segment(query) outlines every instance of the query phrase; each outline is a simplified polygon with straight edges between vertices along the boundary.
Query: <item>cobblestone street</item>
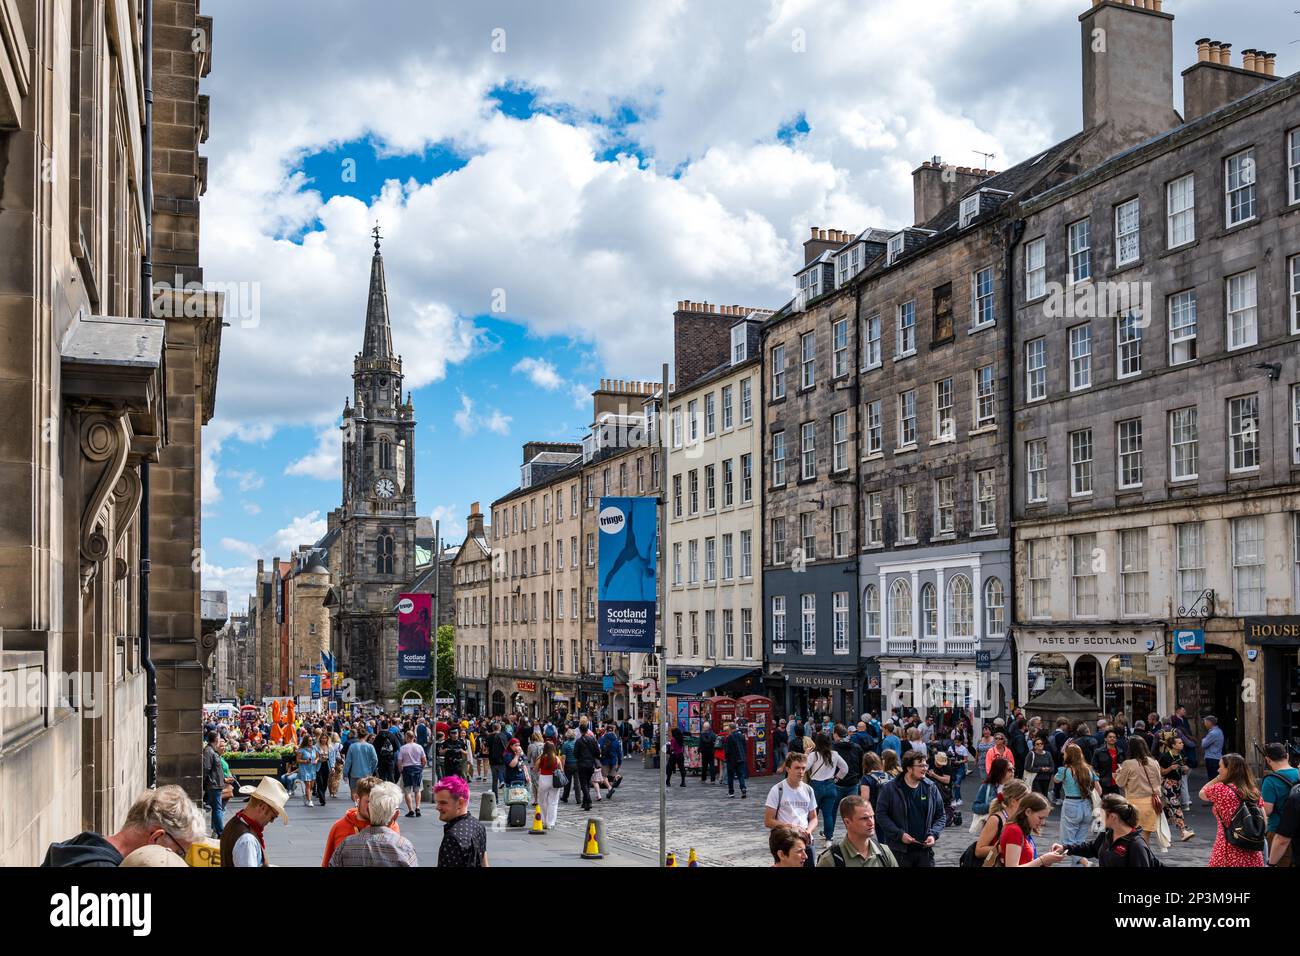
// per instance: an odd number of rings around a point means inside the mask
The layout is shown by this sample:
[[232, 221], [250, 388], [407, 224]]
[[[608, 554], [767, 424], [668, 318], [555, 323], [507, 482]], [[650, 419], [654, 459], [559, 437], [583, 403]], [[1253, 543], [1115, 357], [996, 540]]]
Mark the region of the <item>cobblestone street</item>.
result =
[[[729, 798], [724, 778], [716, 784], [704, 784], [689, 775], [685, 789], [675, 779], [667, 794], [668, 844], [684, 865], [689, 848], [694, 847], [703, 865], [767, 866], [770, 862], [763, 818], [764, 801], [778, 776], [751, 778], [748, 799]], [[608, 838], [620, 846], [642, 849], [657, 855], [659, 832], [657, 772], [643, 769], [639, 758], [624, 765], [624, 781], [613, 800], [593, 804], [592, 816], [602, 816]], [[1204, 782], [1204, 770], [1194, 772], [1192, 787], [1193, 807], [1186, 817], [1197, 837], [1185, 843], [1176, 842], [1159, 859], [1168, 866], [1203, 866], [1207, 862], [1214, 835], [1214, 823], [1208, 807], [1199, 807], [1194, 794]], [[979, 781], [968, 778], [964, 784], [963, 826], [948, 829], [935, 848], [939, 866], [956, 866], [960, 855], [975, 837], [969, 832], [970, 809]], [[572, 802], [561, 804], [557, 827], [574, 830], [573, 844], [588, 815]], [[1060, 838], [1059, 810], [1055, 807], [1044, 829], [1045, 845]]]

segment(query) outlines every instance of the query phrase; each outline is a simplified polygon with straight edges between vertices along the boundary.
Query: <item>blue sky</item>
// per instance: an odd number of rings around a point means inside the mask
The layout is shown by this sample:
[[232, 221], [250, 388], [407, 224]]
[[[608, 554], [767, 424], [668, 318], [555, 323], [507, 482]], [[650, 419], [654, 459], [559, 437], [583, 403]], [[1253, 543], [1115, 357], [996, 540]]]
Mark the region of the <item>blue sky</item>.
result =
[[[362, 337], [373, 222], [381, 221], [393, 333], [418, 415], [416, 503], [459, 537], [470, 502], [488, 503], [516, 485], [523, 441], [578, 438], [591, 419], [589, 390], [602, 378], [654, 379], [672, 355], [671, 311], [680, 298], [774, 308], [789, 298], [809, 226], [857, 231], [911, 224], [911, 169], [935, 154], [957, 165], [1009, 166], [1076, 132], [1080, 122], [1078, 17], [1090, 0], [931, 0], [920, 24], [914, 0], [772, 0], [690, 0], [661, 4], [504, 0], [486, 6], [386, 0], [383, 16], [357, 17], [355, 0], [205, 0], [218, 44], [203, 89], [211, 98], [208, 190], [202, 205], [201, 255], [207, 281], [229, 288], [216, 411], [203, 436], [203, 587], [227, 589], [235, 607], [252, 586], [254, 565], [317, 538], [340, 494], [337, 423]], [[1195, 38], [1215, 35], [1243, 50], [1263, 37], [1300, 35], [1300, 20], [1279, 4], [1242, 4], [1227, 18], [1221, 0], [1172, 0], [1175, 79], [1195, 59]], [[1296, 48], [1280, 44], [1279, 74], [1291, 73]]]

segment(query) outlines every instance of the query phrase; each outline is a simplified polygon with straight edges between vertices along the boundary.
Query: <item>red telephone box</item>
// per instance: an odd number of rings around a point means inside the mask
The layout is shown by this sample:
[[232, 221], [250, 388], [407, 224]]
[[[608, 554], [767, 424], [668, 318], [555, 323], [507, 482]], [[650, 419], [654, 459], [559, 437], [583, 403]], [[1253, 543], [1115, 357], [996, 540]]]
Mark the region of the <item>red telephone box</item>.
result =
[[713, 730], [721, 736], [724, 732], [725, 723], [735, 721], [737, 716], [737, 702], [734, 698], [721, 696], [708, 699], [705, 703], [711, 709], [711, 719]]
[[746, 722], [746, 733], [749, 744], [749, 775], [754, 776], [762, 776], [773, 772], [771, 735], [773, 726], [773, 712], [771, 700], [760, 695], [746, 695], [736, 702], [737, 717]]

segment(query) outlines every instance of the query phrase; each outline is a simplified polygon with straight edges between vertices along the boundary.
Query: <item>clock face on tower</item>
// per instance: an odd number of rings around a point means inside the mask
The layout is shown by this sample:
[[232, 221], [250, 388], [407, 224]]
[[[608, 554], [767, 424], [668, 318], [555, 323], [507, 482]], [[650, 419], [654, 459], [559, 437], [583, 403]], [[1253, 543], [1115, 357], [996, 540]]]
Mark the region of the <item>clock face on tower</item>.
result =
[[396, 486], [392, 479], [388, 478], [381, 478], [376, 483], [374, 487], [375, 494], [382, 499], [391, 499], [396, 494]]

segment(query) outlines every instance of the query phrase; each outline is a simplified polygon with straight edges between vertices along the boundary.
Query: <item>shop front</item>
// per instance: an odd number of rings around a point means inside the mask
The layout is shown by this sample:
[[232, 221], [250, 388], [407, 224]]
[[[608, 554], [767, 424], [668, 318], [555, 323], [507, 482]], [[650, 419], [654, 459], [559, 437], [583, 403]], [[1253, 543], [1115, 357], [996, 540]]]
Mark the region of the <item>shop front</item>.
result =
[[457, 678], [457, 697], [461, 713], [467, 716], [480, 716], [486, 714], [488, 695], [488, 681], [485, 679]]
[[522, 714], [531, 718], [536, 718], [542, 715], [542, 701], [540, 683], [537, 679], [514, 678], [502, 676], [489, 678], [490, 694], [490, 710], [492, 716], [510, 716], [516, 714]]
[[1031, 701], [1061, 678], [1078, 694], [1095, 702], [1098, 712], [1113, 715], [1121, 711], [1131, 719], [1145, 719], [1152, 712], [1166, 714], [1168, 668], [1165, 654], [1166, 628], [1157, 625], [1132, 627], [1017, 627], [1017, 678], [1023, 701]]
[[933, 716], [940, 728], [951, 729], [959, 719], [967, 719], [973, 727], [973, 735], [977, 738], [984, 723], [1004, 711], [1007, 698], [1006, 687], [994, 668], [991, 656], [982, 662], [975, 657], [916, 658], [878, 657], [868, 663], [866, 681], [868, 710], [897, 719], [913, 716]]
[[786, 666], [781, 671], [767, 674], [768, 697], [775, 702], [784, 702], [783, 716], [796, 715], [803, 719], [813, 718], [819, 723], [828, 720], [840, 722], [858, 719], [859, 698], [857, 692], [859, 680], [853, 671], [835, 673], [802, 671]]
[[1300, 616], [1274, 616], [1270, 617], [1248, 617], [1243, 620], [1243, 634], [1248, 659], [1253, 662], [1261, 659], [1263, 667], [1263, 685], [1262, 689], [1264, 742], [1278, 741], [1289, 744], [1293, 750], [1300, 752]]

